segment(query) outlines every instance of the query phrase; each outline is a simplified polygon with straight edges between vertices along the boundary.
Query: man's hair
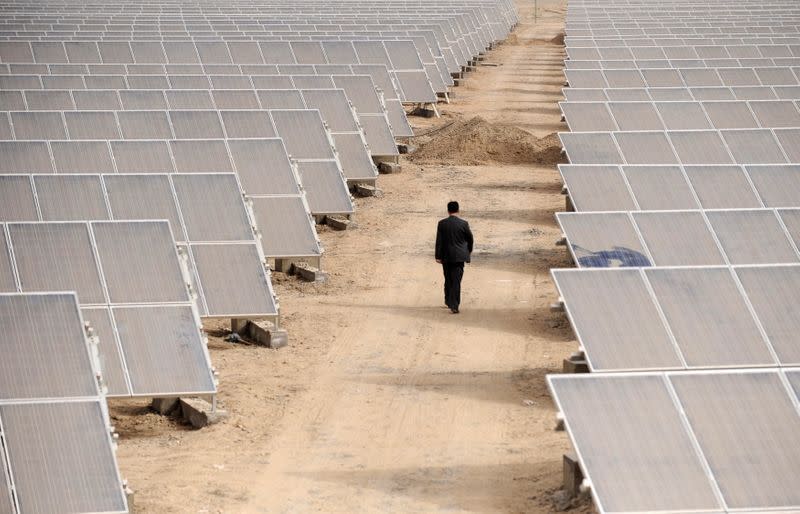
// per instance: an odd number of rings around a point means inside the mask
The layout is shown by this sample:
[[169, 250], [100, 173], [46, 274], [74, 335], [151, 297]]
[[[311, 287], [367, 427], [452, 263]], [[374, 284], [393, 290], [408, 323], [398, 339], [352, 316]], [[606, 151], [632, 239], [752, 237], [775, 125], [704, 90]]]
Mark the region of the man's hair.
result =
[[452, 201], [447, 204], [447, 209], [448, 213], [452, 214], [454, 213], [458, 213], [460, 209], [459, 204], [457, 201]]

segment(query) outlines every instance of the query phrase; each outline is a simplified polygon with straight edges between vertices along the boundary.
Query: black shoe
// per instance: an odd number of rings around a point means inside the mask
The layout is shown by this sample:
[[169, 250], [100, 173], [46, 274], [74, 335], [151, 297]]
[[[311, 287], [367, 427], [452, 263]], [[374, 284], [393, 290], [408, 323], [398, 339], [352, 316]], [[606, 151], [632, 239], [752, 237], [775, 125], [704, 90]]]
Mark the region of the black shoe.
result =
[[450, 309], [452, 314], [457, 314], [459, 313], [459, 309], [457, 308], [452, 308]]

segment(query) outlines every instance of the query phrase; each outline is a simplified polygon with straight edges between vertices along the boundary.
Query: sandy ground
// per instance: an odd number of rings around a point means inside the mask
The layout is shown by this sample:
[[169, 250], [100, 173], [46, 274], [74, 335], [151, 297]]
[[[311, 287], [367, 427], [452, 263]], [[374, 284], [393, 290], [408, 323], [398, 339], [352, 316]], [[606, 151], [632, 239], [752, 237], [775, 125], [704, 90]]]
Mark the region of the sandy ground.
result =
[[[223, 341], [224, 325], [210, 325], [212, 359], [221, 374], [219, 402], [231, 415], [225, 422], [198, 432], [151, 412], [143, 402], [125, 402], [112, 407], [113, 420], [120, 434], [119, 463], [135, 494], [136, 512], [393, 513], [498, 513], [553, 512], [551, 497], [561, 484], [561, 454], [569, 448], [567, 436], [553, 431], [555, 411], [543, 380], [577, 347], [565, 319], [547, 309], [556, 296], [548, 268], [569, 266], [564, 250], [553, 245], [559, 234], [552, 215], [564, 206], [555, 165], [499, 164], [490, 160], [479, 166], [433, 165], [403, 160], [403, 173], [379, 178], [385, 197], [358, 200], [357, 229], [344, 232], [320, 231], [327, 250], [324, 266], [331, 275], [328, 284], [306, 284], [280, 274], [274, 276], [292, 345], [278, 351]], [[563, 47], [550, 41], [562, 31], [564, 10], [561, 2], [541, 0], [538, 24], [527, 1], [521, 8], [523, 21], [510, 41], [489, 53], [485, 61], [501, 65], [483, 67], [471, 74], [440, 120], [413, 119], [420, 133], [475, 115], [541, 136], [563, 129], [556, 103], [561, 97]], [[442, 277], [432, 253], [436, 223], [447, 201], [458, 198], [478, 240], [473, 264], [466, 269], [462, 313], [454, 316], [442, 306]]]

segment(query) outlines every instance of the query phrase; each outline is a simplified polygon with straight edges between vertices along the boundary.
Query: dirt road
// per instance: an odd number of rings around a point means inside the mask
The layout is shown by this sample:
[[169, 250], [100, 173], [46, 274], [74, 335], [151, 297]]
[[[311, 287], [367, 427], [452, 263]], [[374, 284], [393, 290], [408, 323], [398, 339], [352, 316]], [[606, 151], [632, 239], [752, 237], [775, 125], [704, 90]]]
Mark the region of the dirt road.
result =
[[[568, 447], [566, 435], [552, 431], [555, 412], [543, 381], [576, 346], [564, 319], [547, 308], [557, 295], [548, 274], [550, 266], [568, 266], [564, 251], [552, 245], [559, 235], [552, 214], [564, 206], [554, 165], [534, 166], [521, 157], [516, 164], [497, 164], [495, 150], [486, 153], [487, 163], [479, 166], [443, 165], [404, 161], [402, 174], [380, 177], [384, 198], [358, 200], [358, 229], [342, 233], [322, 230], [330, 282], [314, 286], [275, 274], [291, 346], [278, 351], [226, 343], [212, 336], [212, 358], [221, 373], [220, 401], [232, 416], [222, 424], [194, 432], [149, 412], [142, 403], [121, 404], [112, 410], [121, 438], [119, 456], [123, 473], [137, 493], [136, 504], [139, 512], [392, 513], [499, 513], [552, 512], [550, 497], [560, 484], [561, 455]], [[521, 8], [523, 21], [510, 41], [490, 53], [485, 60], [501, 66], [484, 66], [470, 76], [441, 120], [415, 120], [421, 131], [478, 115], [493, 123], [516, 126], [540, 137], [561, 129], [558, 107], [563, 47], [551, 41], [562, 31], [564, 10], [560, 3], [542, 1], [537, 25], [527, 1]], [[432, 253], [436, 222], [448, 200], [459, 199], [476, 236], [474, 263], [465, 270], [463, 313], [453, 316], [442, 304], [442, 277]]]

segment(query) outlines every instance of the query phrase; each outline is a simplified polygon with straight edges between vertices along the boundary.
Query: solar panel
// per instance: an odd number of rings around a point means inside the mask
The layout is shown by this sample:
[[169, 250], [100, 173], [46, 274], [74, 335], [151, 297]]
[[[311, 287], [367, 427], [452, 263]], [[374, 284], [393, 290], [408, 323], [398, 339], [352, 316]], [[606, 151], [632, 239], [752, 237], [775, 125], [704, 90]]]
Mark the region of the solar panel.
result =
[[313, 110], [273, 110], [271, 114], [275, 127], [283, 140], [291, 157], [297, 159], [333, 159], [333, 152], [331, 144], [321, 122], [319, 111]]
[[717, 246], [714, 236], [708, 227], [701, 213], [696, 212], [644, 212], [634, 213], [633, 218], [638, 229], [653, 258], [654, 264], [658, 266], [679, 266], [725, 264], [724, 258]]
[[303, 161], [298, 163], [298, 173], [306, 191], [309, 205], [313, 214], [345, 214], [353, 211], [352, 203], [348, 190], [339, 186], [344, 178], [335, 161]]
[[371, 159], [361, 135], [357, 133], [344, 133], [332, 134], [337, 153], [344, 175], [347, 180], [364, 180], [373, 181], [377, 176], [377, 170]]
[[574, 215], [576, 214], [558, 213], [557, 219], [563, 231], [567, 236], [570, 250], [577, 264], [582, 267], [641, 266], [650, 266], [651, 260], [643, 246], [631, 220], [627, 213], [590, 214]]
[[618, 167], [614, 166], [594, 166], [560, 165], [559, 170], [567, 188], [575, 209], [579, 211], [612, 211], [635, 210], [637, 207], [623, 176]]
[[[790, 477], [799, 470], [796, 457], [800, 457], [800, 448], [796, 443], [794, 430], [800, 426], [794, 399], [790, 398], [778, 374], [774, 372], [756, 373], [720, 374], [687, 377], [675, 376], [671, 380], [689, 422], [727, 505], [731, 508], [762, 508], [766, 506], [794, 506], [800, 503], [800, 496]], [[741, 452], [742, 447], [746, 448], [744, 457]]]
[[798, 258], [797, 251], [787, 236], [778, 218], [773, 211], [711, 211], [707, 215], [717, 237], [731, 264], [756, 264], [796, 262]]
[[739, 166], [688, 166], [684, 169], [701, 204], [704, 208], [711, 209], [740, 208], [757, 208], [763, 206], [750, 183], [746, 174]]
[[560, 133], [559, 136], [570, 163], [575, 164], [615, 164], [623, 161], [618, 148], [614, 140], [609, 133]]
[[592, 485], [596, 502], [602, 512], [639, 512], [666, 509], [674, 511], [692, 510], [718, 512], [722, 509], [715, 495], [713, 486], [695, 449], [664, 378], [658, 375], [636, 377], [594, 376], [552, 376], [548, 377], [551, 390], [560, 410], [565, 416], [568, 429]]
[[[105, 173], [115, 171], [107, 141], [51, 141], [50, 148], [57, 173]], [[29, 170], [17, 170], [24, 172]]]
[[553, 278], [564, 301], [573, 327], [588, 358], [593, 371], [605, 371], [635, 369], [662, 369], [681, 368], [685, 365], [661, 318], [661, 314], [639, 270], [617, 269], [613, 270], [595, 270], [577, 272], [573, 270], [553, 270]]
[[[274, 299], [269, 293], [271, 289], [267, 275], [261, 270], [252, 267], [247, 264], [261, 260], [255, 243], [224, 246], [212, 244], [196, 244], [191, 246], [191, 253], [198, 269], [199, 287], [205, 299], [206, 311], [215, 317], [252, 319], [263, 318], [265, 313], [273, 315], [278, 314]], [[237, 273], [231, 273], [226, 268], [237, 270]], [[219, 263], [226, 263], [223, 268]]]
[[37, 213], [34, 200], [31, 182], [29, 177], [24, 175], [7, 175], [5, 176], [0, 176], [0, 219], [11, 221], [20, 221], [37, 218]]
[[[103, 197], [103, 188], [99, 176], [83, 175], [38, 175], [33, 178], [35, 185], [36, 194], [42, 221], [107, 220], [109, 217]], [[34, 214], [24, 219], [26, 221], [40, 221], [36, 213], [36, 204], [30, 196], [31, 203], [19, 211]], [[0, 218], [4, 221], [15, 221], [8, 218]]]
[[276, 137], [276, 132], [269, 112], [261, 110], [242, 110], [238, 111], [218, 111], [225, 125], [225, 134], [231, 138], [267, 138]]

